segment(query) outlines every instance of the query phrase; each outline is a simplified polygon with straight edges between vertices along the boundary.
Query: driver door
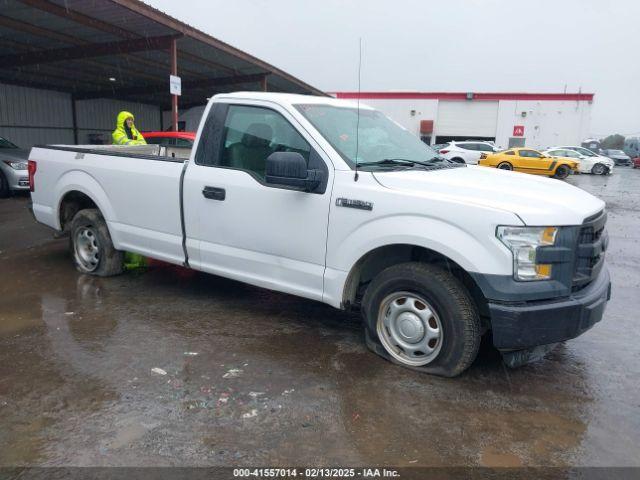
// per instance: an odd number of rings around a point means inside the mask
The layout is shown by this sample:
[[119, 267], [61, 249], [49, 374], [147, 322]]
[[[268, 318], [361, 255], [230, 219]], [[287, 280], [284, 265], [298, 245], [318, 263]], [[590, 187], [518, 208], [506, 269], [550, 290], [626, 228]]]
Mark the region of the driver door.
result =
[[[212, 273], [268, 288], [322, 300], [328, 220], [333, 171], [327, 158], [320, 155], [321, 151], [310, 136], [298, 126], [296, 121], [286, 110], [271, 104], [267, 106], [216, 103], [212, 107], [201, 133], [197, 151], [185, 174], [184, 187], [185, 216], [189, 240], [197, 249], [190, 262], [193, 267]], [[275, 151], [299, 152], [306, 159], [310, 168], [323, 169], [327, 179], [323, 190], [310, 193], [267, 184], [265, 180], [266, 158]]]
[[519, 154], [521, 158], [520, 161], [521, 168], [524, 172], [529, 173], [543, 173], [548, 170], [550, 163], [549, 159], [543, 156], [539, 153], [533, 150], [527, 149], [520, 149]]

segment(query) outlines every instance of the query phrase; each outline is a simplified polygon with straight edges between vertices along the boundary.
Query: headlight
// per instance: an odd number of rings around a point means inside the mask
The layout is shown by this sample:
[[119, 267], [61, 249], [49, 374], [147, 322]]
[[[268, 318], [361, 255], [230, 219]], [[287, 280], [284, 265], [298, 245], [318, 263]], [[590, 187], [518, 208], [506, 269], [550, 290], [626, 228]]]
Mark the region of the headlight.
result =
[[12, 168], [12, 169], [19, 170], [27, 170], [28, 168], [28, 163], [24, 161], [12, 161], [6, 160], [3, 162]]
[[552, 264], [538, 264], [536, 260], [538, 247], [554, 245], [558, 228], [554, 227], [522, 227], [498, 226], [496, 233], [497, 238], [511, 250], [513, 257], [513, 263], [514, 279], [521, 281], [530, 281], [551, 279], [552, 271]]

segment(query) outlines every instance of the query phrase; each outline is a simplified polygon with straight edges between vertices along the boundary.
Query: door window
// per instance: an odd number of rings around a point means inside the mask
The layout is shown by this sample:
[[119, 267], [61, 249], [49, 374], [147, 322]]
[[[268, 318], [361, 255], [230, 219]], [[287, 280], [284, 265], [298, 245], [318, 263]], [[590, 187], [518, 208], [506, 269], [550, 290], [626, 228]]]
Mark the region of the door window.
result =
[[244, 170], [263, 180], [265, 176], [266, 158], [274, 152], [296, 152], [301, 154], [308, 163], [311, 148], [307, 142], [283, 116], [273, 110], [259, 107], [230, 105], [228, 111], [224, 126], [222, 146], [219, 165]]
[[487, 144], [478, 144], [478, 150], [485, 152], [494, 152], [494, 148], [491, 145]]

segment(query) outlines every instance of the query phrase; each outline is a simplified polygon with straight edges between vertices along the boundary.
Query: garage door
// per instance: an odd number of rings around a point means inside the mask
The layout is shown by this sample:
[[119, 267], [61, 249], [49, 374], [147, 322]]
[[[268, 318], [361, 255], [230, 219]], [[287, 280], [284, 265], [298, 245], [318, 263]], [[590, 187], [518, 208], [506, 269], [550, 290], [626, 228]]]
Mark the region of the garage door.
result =
[[470, 138], [479, 137], [495, 137], [497, 129], [498, 101], [439, 101], [437, 119], [435, 123], [435, 128], [438, 136], [448, 136], [457, 137], [461, 136]]

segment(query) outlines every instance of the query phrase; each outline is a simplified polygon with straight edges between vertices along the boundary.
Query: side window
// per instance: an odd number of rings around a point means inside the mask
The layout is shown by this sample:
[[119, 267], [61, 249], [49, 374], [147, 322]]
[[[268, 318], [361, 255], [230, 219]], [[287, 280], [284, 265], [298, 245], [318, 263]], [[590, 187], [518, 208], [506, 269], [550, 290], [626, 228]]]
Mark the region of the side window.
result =
[[534, 158], [541, 158], [541, 155], [538, 153], [534, 151], [530, 150], [522, 150], [520, 151], [520, 155], [521, 157]]
[[514, 151], [510, 150], [503, 153], [506, 155], [515, 155]]
[[492, 147], [488, 144], [478, 144], [478, 150], [485, 152], [492, 152], [494, 151]]
[[466, 144], [459, 144], [457, 145], [463, 149], [473, 151], [477, 150], [476, 145], [477, 144], [468, 143]]
[[266, 158], [273, 152], [299, 152], [308, 163], [311, 149], [307, 142], [283, 116], [276, 112], [267, 108], [248, 106], [230, 105], [228, 111], [225, 122], [221, 148], [219, 165], [244, 170], [257, 176], [263, 180], [265, 176]]

